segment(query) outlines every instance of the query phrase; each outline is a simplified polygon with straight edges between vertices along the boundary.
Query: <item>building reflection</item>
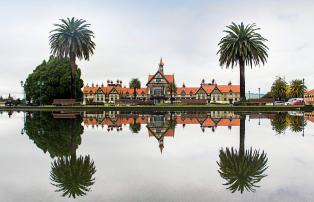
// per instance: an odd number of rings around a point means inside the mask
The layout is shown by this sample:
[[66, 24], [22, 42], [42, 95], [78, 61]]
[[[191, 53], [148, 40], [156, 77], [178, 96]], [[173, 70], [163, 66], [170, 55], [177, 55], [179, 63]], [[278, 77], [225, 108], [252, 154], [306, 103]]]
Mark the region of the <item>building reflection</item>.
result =
[[138, 133], [142, 129], [141, 125], [145, 125], [146, 130], [149, 137], [155, 137], [158, 142], [160, 151], [162, 152], [164, 147], [164, 139], [167, 137], [174, 137], [175, 133], [175, 129], [177, 125], [182, 125], [182, 127], [186, 127], [188, 125], [192, 125], [199, 126], [202, 132], [209, 128], [214, 133], [217, 127], [227, 127], [231, 130], [234, 127], [240, 127], [240, 116], [234, 113], [221, 111], [192, 113], [184, 112], [166, 112], [144, 113], [131, 113], [107, 111], [95, 113], [84, 112], [83, 118], [83, 122], [86, 127], [99, 128], [105, 129], [109, 132], [114, 132], [114, 134], [123, 130], [123, 126], [129, 125], [131, 132]]

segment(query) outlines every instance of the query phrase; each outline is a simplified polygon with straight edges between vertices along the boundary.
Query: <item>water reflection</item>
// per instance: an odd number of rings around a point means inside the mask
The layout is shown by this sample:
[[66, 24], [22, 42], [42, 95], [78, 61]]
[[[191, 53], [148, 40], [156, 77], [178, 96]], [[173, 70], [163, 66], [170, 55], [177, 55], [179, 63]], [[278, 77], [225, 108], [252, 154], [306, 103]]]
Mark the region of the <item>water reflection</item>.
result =
[[267, 155], [264, 151], [254, 150], [251, 148], [245, 151], [245, 121], [246, 115], [242, 115], [240, 121], [240, 143], [238, 151], [233, 147], [220, 150], [219, 155], [220, 161], [216, 163], [220, 166], [218, 171], [221, 177], [227, 181], [224, 185], [233, 193], [237, 191], [243, 192], [244, 190], [249, 191], [255, 191], [255, 188], [260, 187], [256, 184], [262, 179], [267, 176], [264, 172], [267, 168], [267, 162], [268, 160]]
[[93, 160], [91, 160], [89, 156], [81, 156], [77, 157], [76, 151], [81, 142], [81, 136], [84, 132], [84, 128], [81, 124], [83, 119], [80, 115], [72, 114], [61, 114], [39, 113], [30, 113], [26, 115], [24, 129], [29, 138], [33, 140], [37, 147], [43, 150], [44, 153], [48, 152], [53, 160], [51, 164], [50, 178], [52, 181], [52, 185], [57, 187], [57, 192], [62, 192], [62, 196], [74, 197], [83, 196], [88, 192], [95, 181], [94, 175], [96, 170]]
[[290, 114], [286, 112], [279, 112], [274, 114], [270, 117], [271, 119], [271, 124], [274, 131], [276, 131], [277, 134], [285, 134], [286, 131], [289, 127], [293, 133], [294, 131], [295, 133], [304, 131], [304, 129], [307, 123], [305, 118], [311, 114], [305, 113], [307, 114], [297, 113], [290, 113]]
[[[200, 131], [205, 132], [214, 133], [218, 127], [226, 127], [230, 130], [238, 127], [240, 131], [239, 136], [240, 141], [239, 148], [229, 147], [219, 149], [218, 172], [223, 180], [225, 181], [224, 186], [233, 193], [238, 192], [243, 193], [244, 191], [253, 192], [260, 186], [258, 183], [267, 176], [266, 174], [268, 159], [266, 152], [251, 147], [245, 148], [245, 127], [247, 114], [239, 114], [231, 112], [201, 112], [197, 113], [177, 112], [158, 112], [154, 113], [122, 112], [107, 111], [103, 112], [87, 112], [67, 114], [45, 113], [26, 113], [24, 120], [24, 131], [37, 147], [41, 149], [45, 154], [47, 151], [52, 159], [50, 175], [51, 184], [56, 187], [56, 191], [62, 193], [62, 196], [75, 198], [79, 196], [84, 196], [90, 191], [95, 181], [96, 165], [90, 156], [77, 156], [77, 149], [81, 144], [84, 127], [101, 128], [109, 133], [116, 134], [126, 129], [122, 126], [128, 126], [130, 133], [137, 134], [141, 132], [155, 138], [161, 153], [165, 150], [165, 137], [174, 137], [175, 133], [179, 126], [184, 128], [188, 125], [198, 126]], [[284, 134], [289, 127], [292, 132], [299, 132], [303, 131], [307, 121], [314, 121], [314, 113], [296, 114], [283, 112], [262, 114], [260, 113], [252, 113], [248, 115], [250, 119], [260, 119], [265, 118], [269, 119], [273, 130], [278, 134]]]

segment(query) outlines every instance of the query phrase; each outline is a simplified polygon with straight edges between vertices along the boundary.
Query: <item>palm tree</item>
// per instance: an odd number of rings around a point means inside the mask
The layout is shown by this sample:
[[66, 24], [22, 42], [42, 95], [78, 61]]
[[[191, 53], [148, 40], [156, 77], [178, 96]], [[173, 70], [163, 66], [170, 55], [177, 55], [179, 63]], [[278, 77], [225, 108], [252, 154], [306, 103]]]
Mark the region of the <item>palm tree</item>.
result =
[[175, 83], [171, 82], [172, 83], [169, 83], [167, 87], [169, 92], [170, 92], [170, 101], [172, 105], [173, 103], [173, 96], [177, 89], [177, 87]]
[[59, 192], [63, 192], [62, 196], [66, 196], [75, 198], [78, 196], [83, 196], [87, 194], [85, 193], [90, 191], [90, 186], [94, 185], [95, 179], [93, 176], [95, 174], [96, 170], [94, 163], [89, 156], [83, 157], [81, 156], [77, 158], [74, 155], [69, 157], [61, 157], [56, 160], [51, 164], [52, 166], [50, 174], [50, 179], [54, 182], [51, 184], [59, 188], [55, 191]]
[[141, 82], [138, 80], [140, 79], [134, 78], [130, 81], [129, 85], [131, 89], [132, 87], [134, 90], [134, 99], [136, 99], [137, 93], [136, 94], [136, 89], [142, 88], [141, 87]]
[[226, 150], [221, 149], [219, 154], [220, 162], [217, 162], [219, 169], [218, 171], [221, 177], [227, 181], [224, 185], [228, 186], [227, 188], [233, 193], [237, 191], [243, 192], [245, 190], [254, 192], [255, 188], [259, 187], [257, 183], [268, 175], [263, 174], [267, 168], [267, 163], [268, 159], [263, 150], [261, 154], [259, 150], [253, 150], [251, 147], [249, 150], [245, 150], [244, 144], [245, 134], [245, 117], [242, 116], [240, 123], [240, 141], [239, 150], [226, 148]]
[[238, 25], [233, 22], [231, 25], [227, 26], [228, 29], [223, 31], [228, 34], [222, 38], [219, 43], [219, 50], [216, 54], [220, 54], [219, 63], [220, 61], [220, 66], [224, 66], [233, 68], [234, 66], [239, 65], [240, 69], [240, 98], [242, 101], [245, 100], [245, 66], [250, 65], [252, 69], [253, 64], [258, 66], [261, 62], [263, 65], [267, 62], [268, 52], [267, 54], [268, 47], [263, 43], [268, 40], [264, 38], [257, 32], [261, 28], [256, 28], [255, 23], [246, 25], [246, 26], [242, 23]]
[[304, 92], [306, 92], [307, 88], [304, 84], [303, 80], [297, 79], [290, 81], [289, 92], [289, 96], [292, 98], [303, 98], [304, 96]]
[[70, 20], [70, 18], [64, 19], [60, 19], [61, 24], [53, 24], [56, 28], [52, 30], [49, 38], [49, 42], [51, 47], [51, 53], [56, 56], [62, 58], [69, 58], [70, 63], [71, 67], [71, 93], [72, 93], [71, 97], [75, 99], [75, 80], [77, 72], [76, 58], [81, 59], [89, 60], [95, 49], [95, 43], [91, 40], [94, 38], [94, 34], [89, 28], [91, 24], [87, 24], [85, 20], [81, 19], [75, 19], [73, 16]]

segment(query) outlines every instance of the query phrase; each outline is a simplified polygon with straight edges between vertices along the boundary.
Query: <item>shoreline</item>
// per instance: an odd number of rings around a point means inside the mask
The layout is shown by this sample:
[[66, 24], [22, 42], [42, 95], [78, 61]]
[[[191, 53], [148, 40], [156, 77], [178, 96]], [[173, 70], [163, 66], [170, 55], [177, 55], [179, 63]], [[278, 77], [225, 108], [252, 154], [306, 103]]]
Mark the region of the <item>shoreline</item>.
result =
[[180, 106], [162, 105], [160, 106], [26, 106], [4, 107], [0, 106], [0, 111], [60, 111], [245, 111], [255, 111], [259, 112], [280, 111], [306, 111], [310, 112], [314, 111], [314, 106], [214, 106], [198, 105]]

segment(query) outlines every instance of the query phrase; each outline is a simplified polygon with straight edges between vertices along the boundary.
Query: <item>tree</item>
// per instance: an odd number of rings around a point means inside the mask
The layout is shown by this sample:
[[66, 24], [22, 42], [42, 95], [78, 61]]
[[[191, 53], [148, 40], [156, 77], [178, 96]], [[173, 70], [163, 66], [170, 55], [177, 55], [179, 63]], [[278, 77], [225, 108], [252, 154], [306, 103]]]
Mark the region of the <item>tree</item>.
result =
[[170, 82], [167, 87], [169, 92], [170, 92], [170, 100], [171, 104], [173, 104], [173, 100], [174, 100], [173, 96], [177, 89], [177, 87], [175, 83], [171, 82]]
[[267, 168], [267, 163], [268, 159], [266, 154], [264, 151], [254, 150], [251, 147], [249, 150], [245, 150], [244, 142], [245, 138], [245, 115], [242, 115], [240, 121], [240, 141], [239, 150], [226, 148], [226, 150], [221, 149], [219, 155], [220, 161], [216, 163], [220, 166], [218, 171], [222, 178], [223, 178], [227, 181], [224, 185], [228, 186], [227, 188], [233, 193], [237, 191], [243, 192], [245, 190], [254, 192], [256, 188], [260, 186], [256, 185], [259, 182], [268, 175], [263, 174]]
[[278, 76], [272, 85], [271, 89], [271, 93], [274, 99], [278, 100], [283, 101], [287, 99], [287, 84], [284, 78]]
[[91, 40], [94, 38], [94, 34], [90, 29], [89, 31], [90, 24], [87, 24], [85, 20], [79, 19], [75, 19], [74, 17], [70, 18], [64, 19], [60, 19], [61, 24], [54, 24], [55, 28], [50, 32], [51, 34], [49, 38], [49, 42], [51, 47], [51, 53], [56, 56], [62, 58], [69, 58], [71, 70], [71, 97], [74, 98], [76, 97], [75, 84], [76, 80], [77, 72], [76, 58], [81, 59], [89, 60], [95, 49], [95, 43]]
[[[27, 101], [39, 99], [43, 104], [47, 104], [52, 103], [53, 99], [58, 98], [70, 98], [71, 90], [71, 73], [70, 64], [68, 60], [64, 59], [59, 59], [51, 56], [48, 61], [49, 62], [44, 61], [38, 66], [35, 69], [27, 78], [24, 87], [24, 89], [26, 96]], [[83, 87], [83, 80], [79, 77], [81, 77], [81, 73], [80, 69], [77, 69], [77, 73], [75, 85], [76, 99], [82, 99], [83, 95], [81, 88]]]
[[293, 80], [290, 83], [289, 89], [289, 93], [288, 94], [290, 98], [303, 98], [304, 96], [304, 92], [306, 92], [307, 88], [304, 84], [303, 80], [297, 79]]
[[285, 133], [285, 132], [288, 127], [288, 118], [287, 120], [288, 115], [287, 112], [279, 112], [274, 115], [274, 116], [271, 120], [271, 124], [272, 128], [276, 133], [280, 135], [281, 134]]
[[140, 79], [134, 78], [130, 81], [129, 85], [131, 89], [132, 87], [134, 91], [134, 99], [136, 99], [137, 93], [136, 94], [136, 89], [142, 88], [141, 87], [141, 82], [138, 80]]
[[216, 53], [220, 55], [219, 61], [221, 66], [226, 66], [226, 68], [233, 67], [239, 64], [240, 72], [240, 98], [242, 101], [246, 99], [245, 96], [245, 65], [250, 65], [252, 69], [253, 64], [256, 65], [260, 65], [261, 62], [263, 65], [267, 62], [268, 52], [267, 54], [268, 48], [264, 43], [268, 39], [263, 38], [257, 31], [261, 29], [256, 27], [255, 23], [246, 25], [246, 26], [242, 23], [238, 25], [234, 23], [230, 24], [232, 25], [227, 26], [227, 30], [223, 31], [228, 34], [222, 38], [218, 45], [220, 50]]

